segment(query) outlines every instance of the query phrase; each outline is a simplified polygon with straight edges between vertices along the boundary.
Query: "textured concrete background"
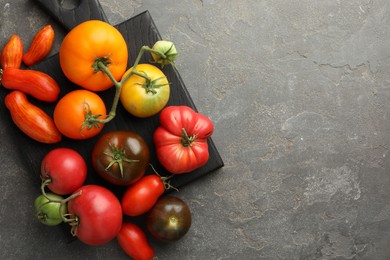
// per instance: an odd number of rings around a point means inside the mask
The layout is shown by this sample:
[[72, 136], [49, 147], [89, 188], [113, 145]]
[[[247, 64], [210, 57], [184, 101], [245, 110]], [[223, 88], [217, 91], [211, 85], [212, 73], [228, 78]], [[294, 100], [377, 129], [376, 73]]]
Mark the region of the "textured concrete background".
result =
[[[193, 212], [193, 225], [186, 237], [173, 244], [152, 243], [159, 259], [390, 259], [390, 153], [390, 2], [386, 0], [235, 0], [165, 0], [161, 1], [145, 0], [100, 0], [111, 24], [117, 24], [145, 10], [149, 10], [163, 38], [174, 41], [181, 54], [177, 61], [177, 67], [199, 110], [214, 121], [216, 129], [213, 139], [226, 164], [224, 168], [183, 188], [178, 195], [188, 202]], [[37, 187], [28, 187], [35, 175], [20, 165], [17, 150], [7, 138], [5, 130], [0, 127], [1, 201], [0, 205], [1, 223], [0, 242], [2, 259], [42, 259], [55, 256], [61, 259], [127, 259], [115, 242], [99, 247], [89, 247], [77, 242], [68, 244], [61, 231], [40, 225], [33, 218], [32, 199], [38, 194]], [[11, 34], [17, 33], [28, 43], [36, 30], [50, 22], [61, 35], [61, 28], [30, 0], [0, 0], [0, 46], [4, 44]], [[57, 51], [62, 38], [58, 35], [53, 53]]]

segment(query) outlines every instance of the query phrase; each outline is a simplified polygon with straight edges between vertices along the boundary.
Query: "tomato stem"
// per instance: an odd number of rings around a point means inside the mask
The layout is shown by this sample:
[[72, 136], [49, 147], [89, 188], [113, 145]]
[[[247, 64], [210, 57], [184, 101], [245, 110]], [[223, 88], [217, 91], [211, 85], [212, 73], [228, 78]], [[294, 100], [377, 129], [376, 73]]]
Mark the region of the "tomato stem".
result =
[[[143, 55], [146, 51], [158, 54], [162, 57], [165, 58], [166, 55], [164, 53], [154, 50], [147, 46], [142, 46], [138, 54], [130, 72], [120, 81], [118, 82], [114, 77], [108, 68], [109, 62], [108, 58], [104, 57], [96, 60], [93, 66], [97, 71], [99, 70], [106, 74], [114, 84], [115, 88], [115, 93], [113, 101], [110, 112], [108, 114], [105, 119], [91, 118], [89, 119], [89, 123], [93, 123], [93, 122], [105, 124], [112, 120], [116, 116], [116, 112], [118, 104], [120, 98], [120, 94], [122, 86], [132, 75], [137, 75], [144, 78], [149, 86], [151, 83], [151, 78], [144, 73], [142, 73], [135, 70], [140, 61]], [[155, 87], [160, 87], [160, 85], [156, 85]]]
[[192, 145], [192, 143], [195, 139], [195, 137], [193, 136], [189, 136], [186, 130], [184, 129], [186, 128], [182, 128], [182, 132], [181, 143], [184, 147], [188, 147]]

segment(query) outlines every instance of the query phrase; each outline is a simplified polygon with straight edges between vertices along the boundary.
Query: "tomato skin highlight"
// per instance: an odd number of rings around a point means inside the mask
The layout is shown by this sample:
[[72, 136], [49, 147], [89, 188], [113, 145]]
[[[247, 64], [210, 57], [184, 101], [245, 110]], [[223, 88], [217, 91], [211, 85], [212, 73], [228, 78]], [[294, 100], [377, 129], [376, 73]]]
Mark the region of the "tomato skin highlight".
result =
[[56, 81], [52, 77], [45, 73], [39, 71], [33, 70], [28, 70], [13, 68], [8, 68], [3, 71], [1, 77], [1, 83], [6, 89], [15, 90], [19, 90], [39, 100], [47, 102], [52, 102], [56, 101], [60, 92], [60, 88]]
[[54, 41], [55, 36], [54, 31], [51, 25], [47, 25], [37, 32], [37, 33], [33, 39], [31, 44], [27, 52], [22, 57], [23, 61], [27, 66], [31, 66], [39, 62], [45, 58], [50, 52], [52, 48]]
[[132, 131], [124, 131], [119, 130], [108, 132], [99, 137], [94, 146], [92, 153], [92, 166], [99, 175], [107, 181], [112, 183], [112, 184], [125, 186], [136, 182], [144, 175], [146, 168], [149, 165], [150, 153], [148, 146], [141, 136]]
[[75, 90], [68, 93], [59, 100], [55, 107], [53, 116], [55, 124], [61, 133], [68, 138], [81, 140], [90, 138], [101, 132], [104, 126], [104, 123], [98, 123], [90, 128], [86, 127], [88, 126], [82, 127], [88, 113], [98, 116], [98, 119], [104, 119], [106, 116], [106, 108], [104, 102], [96, 93], [82, 89], [78, 90]]
[[23, 45], [21, 40], [19, 36], [17, 35], [12, 35], [9, 40], [4, 46], [2, 49], [0, 56], [0, 64], [2, 68], [2, 69], [11, 68], [17, 68], [17, 69], [21, 67], [23, 52]]
[[129, 222], [124, 222], [120, 231], [117, 236], [117, 240], [119, 244], [126, 254], [136, 260], [149, 260], [153, 259], [154, 255], [154, 251], [148, 242], [145, 234], [141, 228], [134, 224]]
[[60, 47], [59, 53], [60, 63], [62, 70], [68, 79], [74, 83], [86, 89], [93, 91], [103, 91], [113, 86], [113, 83], [105, 73], [99, 70], [95, 71], [94, 63], [98, 59], [106, 59], [108, 68], [116, 80], [119, 81], [126, 69], [128, 58], [127, 44], [122, 35], [116, 28], [106, 22], [95, 20], [89, 20], [78, 25], [71, 30], [65, 37]]
[[101, 186], [95, 185], [86, 185], [78, 189], [73, 194], [80, 192], [80, 195], [72, 199], [68, 203], [68, 213], [77, 217], [78, 223], [74, 231], [77, 238], [82, 242], [89, 245], [101, 245], [107, 243], [116, 237], [120, 230], [122, 225], [122, 211], [120, 203], [116, 196], [109, 190]]
[[214, 130], [214, 126], [209, 118], [199, 113], [196, 113], [192, 108], [185, 106], [170, 106], [163, 109], [160, 114], [160, 125], [154, 132], [153, 138], [159, 162], [170, 172], [176, 174], [188, 173], [206, 164], [209, 158], [207, 138], [211, 136]]
[[39, 142], [51, 144], [60, 142], [62, 138], [61, 134], [56, 127], [51, 117], [38, 107], [32, 104], [28, 101], [26, 96], [23, 92], [15, 90], [8, 94], [5, 98], [5, 106], [9, 109], [13, 121], [20, 130], [28, 136], [33, 139]]
[[[152, 116], [161, 111], [166, 105], [169, 100], [170, 94], [170, 88], [168, 80], [162, 71], [154, 65], [148, 64], [138, 64], [136, 68], [136, 72], [142, 73], [148, 76], [152, 83], [148, 84], [145, 78], [134, 74], [124, 82], [121, 89], [120, 100], [125, 109], [131, 114], [137, 117], [144, 118]], [[133, 69], [131, 67], [124, 75], [122, 79]]]
[[159, 198], [155, 205], [148, 213], [146, 217], [146, 225], [148, 230], [153, 236], [159, 240], [163, 241], [168, 242], [176, 241], [180, 239], [188, 232], [190, 228], [192, 223], [192, 219], [191, 212], [186, 202], [179, 198], [172, 196], [165, 196], [160, 198]]
[[72, 193], [77, 189], [81, 187], [85, 181], [87, 177], [87, 166], [85, 161], [81, 155], [76, 151], [72, 149], [68, 148], [55, 148], [46, 154], [41, 163], [41, 179], [44, 180], [49, 179], [50, 181], [47, 187], [53, 192], [60, 195], [64, 195]]
[[160, 196], [164, 193], [165, 189], [164, 183], [160, 177], [156, 175], [152, 174], [143, 177], [134, 184], [130, 186], [125, 192], [122, 198], [121, 202], [123, 213], [129, 216], [139, 216], [145, 213], [151, 209], [154, 205]]

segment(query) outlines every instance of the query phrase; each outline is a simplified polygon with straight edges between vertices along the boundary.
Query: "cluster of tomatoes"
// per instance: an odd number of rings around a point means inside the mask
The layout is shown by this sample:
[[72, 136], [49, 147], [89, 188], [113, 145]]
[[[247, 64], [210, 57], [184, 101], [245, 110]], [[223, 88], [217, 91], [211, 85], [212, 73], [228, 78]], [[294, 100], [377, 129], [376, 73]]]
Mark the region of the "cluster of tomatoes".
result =
[[[171, 187], [168, 180], [178, 174], [188, 173], [206, 164], [209, 158], [207, 139], [213, 132], [213, 125], [210, 119], [186, 106], [166, 106], [170, 95], [170, 86], [167, 78], [159, 68], [149, 63], [139, 64], [141, 56], [146, 52], [150, 53], [155, 63], [163, 66], [172, 64], [177, 54], [173, 43], [166, 41], [157, 41], [152, 48], [142, 47], [131, 68], [127, 69], [128, 53], [126, 41], [117, 29], [105, 22], [92, 20], [78, 25], [67, 34], [61, 45], [59, 55], [61, 69], [67, 78], [80, 87], [65, 94], [58, 100], [61, 89], [57, 82], [47, 74], [37, 71], [20, 68], [23, 61], [28, 67], [42, 60], [50, 51], [55, 35], [50, 25], [43, 28], [35, 37], [28, 52], [23, 55], [23, 48], [19, 37], [13, 35], [1, 51], [1, 85], [12, 91], [5, 97], [5, 103], [10, 112], [13, 121], [22, 132], [38, 142], [49, 144], [59, 143], [64, 136], [77, 142], [99, 135], [105, 125], [115, 118], [118, 102], [133, 116], [144, 118], [159, 114], [160, 124], [154, 131], [153, 138], [155, 149], [151, 151], [140, 135], [129, 130], [117, 130], [104, 133], [99, 136], [92, 149], [91, 160], [94, 171], [106, 181], [127, 188], [120, 198], [107, 188], [93, 184], [86, 184], [87, 166], [85, 159], [76, 150], [61, 147], [52, 149], [42, 160], [40, 176], [42, 180], [41, 195], [34, 200], [37, 216], [42, 223], [49, 225], [57, 225], [64, 222], [70, 224], [72, 234], [87, 245], [101, 245], [115, 238], [127, 254], [136, 259], [153, 259], [154, 253], [143, 230], [135, 224], [125, 219], [124, 215], [130, 217], [145, 215], [147, 231], [161, 241], [175, 241], [184, 236], [191, 226], [191, 213], [187, 204], [175, 196], [163, 196], [164, 192]], [[154, 169], [149, 161], [151, 152], [156, 153], [158, 160], [172, 175], [168, 177], [160, 176], [155, 170], [153, 174], [145, 174], [147, 167]], [[56, 102], [52, 118], [40, 108], [28, 101], [28, 95], [43, 102]], [[108, 112], [99, 92], [115, 87], [111, 110]]]

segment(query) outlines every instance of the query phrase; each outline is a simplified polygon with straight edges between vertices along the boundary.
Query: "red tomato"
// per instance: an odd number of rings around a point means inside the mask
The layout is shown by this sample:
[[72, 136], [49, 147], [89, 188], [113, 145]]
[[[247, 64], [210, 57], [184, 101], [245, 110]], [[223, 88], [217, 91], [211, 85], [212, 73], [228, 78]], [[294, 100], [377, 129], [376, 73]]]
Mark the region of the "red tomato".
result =
[[165, 186], [163, 181], [160, 176], [154, 175], [148, 175], [143, 177], [133, 185], [128, 188], [125, 192], [123, 196], [121, 201], [123, 213], [129, 216], [137, 216], [141, 215], [145, 213], [152, 208], [158, 199], [165, 191]]
[[23, 53], [23, 45], [21, 40], [19, 36], [17, 35], [12, 35], [9, 40], [4, 46], [1, 52], [0, 57], [0, 64], [3, 69], [10, 68], [20, 68], [21, 66], [22, 59]]
[[35, 98], [39, 100], [48, 102], [52, 102], [56, 101], [60, 92], [60, 88], [56, 81], [52, 77], [45, 73], [39, 71], [33, 70], [28, 70], [13, 68], [9, 68], [3, 70], [1, 77], [1, 84], [6, 88], [12, 90], [18, 90], [30, 95]]
[[43, 181], [47, 182], [47, 187], [53, 192], [60, 195], [70, 194], [82, 186], [86, 179], [87, 175], [87, 166], [85, 161], [81, 155], [77, 152], [69, 148], [56, 148], [47, 153], [42, 161], [41, 166], [41, 177]]
[[22, 57], [23, 61], [27, 66], [31, 66], [39, 62], [45, 58], [50, 52], [52, 48], [54, 42], [55, 34], [53, 29], [51, 25], [46, 25], [39, 31], [37, 33], [33, 39], [31, 44], [27, 52]]
[[210, 119], [202, 114], [197, 113], [189, 107], [185, 106], [171, 106], [163, 109], [160, 115], [160, 125], [156, 130], [153, 137], [156, 149], [158, 159], [163, 166], [169, 171], [175, 174], [178, 174], [190, 172], [206, 164], [209, 158], [208, 146], [207, 139], [212, 135], [214, 128]]
[[68, 212], [74, 219], [74, 221], [70, 223], [73, 227], [72, 232], [82, 242], [89, 245], [101, 245], [110, 241], [116, 237], [121, 228], [123, 215], [120, 203], [116, 196], [109, 190], [101, 186], [95, 185], [86, 185], [78, 189], [73, 194], [80, 192], [80, 194], [68, 202]]
[[68, 93], [59, 100], [54, 110], [54, 122], [61, 133], [66, 136], [73, 139], [85, 139], [90, 138], [100, 133], [103, 128], [104, 124], [95, 122], [88, 120], [99, 119], [104, 119], [106, 116], [106, 108], [104, 102], [96, 93], [86, 90], [79, 89], [81, 90], [75, 90]]
[[129, 256], [136, 260], [148, 260], [153, 259], [154, 255], [154, 250], [149, 244], [147, 240], [146, 236], [142, 229], [140, 229], [137, 225], [128, 222], [124, 222], [120, 231], [117, 236], [117, 240], [121, 247], [126, 253]]
[[8, 94], [5, 98], [5, 106], [9, 109], [13, 121], [18, 127], [21, 131], [31, 138], [39, 142], [46, 143], [58, 143], [62, 138], [61, 134], [56, 127], [51, 117], [38, 107], [32, 104], [28, 101], [26, 96], [23, 92], [15, 90]]

